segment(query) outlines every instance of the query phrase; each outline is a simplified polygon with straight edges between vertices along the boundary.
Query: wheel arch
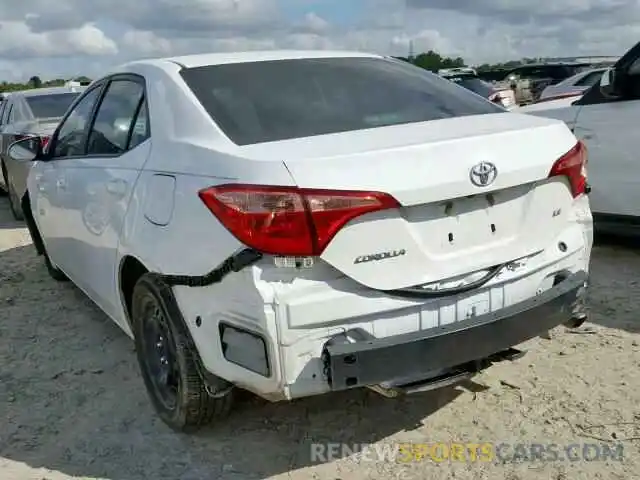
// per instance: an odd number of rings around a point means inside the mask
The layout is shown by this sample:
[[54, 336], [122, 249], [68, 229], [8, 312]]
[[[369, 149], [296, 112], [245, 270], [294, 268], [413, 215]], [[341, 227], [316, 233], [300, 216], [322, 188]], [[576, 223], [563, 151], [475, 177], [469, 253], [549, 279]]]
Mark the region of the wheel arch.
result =
[[151, 271], [146, 266], [141, 260], [134, 256], [127, 254], [120, 261], [118, 273], [118, 288], [121, 300], [125, 313], [126, 318], [130, 328], [133, 328], [131, 313], [132, 302], [134, 287], [141, 276]]

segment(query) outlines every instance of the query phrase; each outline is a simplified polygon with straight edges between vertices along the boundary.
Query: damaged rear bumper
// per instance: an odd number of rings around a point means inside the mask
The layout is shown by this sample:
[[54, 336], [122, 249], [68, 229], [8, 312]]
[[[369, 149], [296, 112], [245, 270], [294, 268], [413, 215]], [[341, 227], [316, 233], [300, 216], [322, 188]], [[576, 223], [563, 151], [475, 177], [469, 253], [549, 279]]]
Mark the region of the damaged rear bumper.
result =
[[497, 311], [450, 324], [412, 333], [380, 338], [375, 338], [361, 331], [350, 331], [329, 340], [323, 350], [324, 371], [330, 386], [334, 391], [367, 386], [416, 384], [435, 377], [442, 378], [441, 373], [448, 370], [459, 376], [460, 370], [470, 372], [473, 368], [469, 365], [475, 365], [511, 348], [584, 314], [583, 305], [588, 276], [584, 270], [565, 276], [552, 288], [532, 298]]

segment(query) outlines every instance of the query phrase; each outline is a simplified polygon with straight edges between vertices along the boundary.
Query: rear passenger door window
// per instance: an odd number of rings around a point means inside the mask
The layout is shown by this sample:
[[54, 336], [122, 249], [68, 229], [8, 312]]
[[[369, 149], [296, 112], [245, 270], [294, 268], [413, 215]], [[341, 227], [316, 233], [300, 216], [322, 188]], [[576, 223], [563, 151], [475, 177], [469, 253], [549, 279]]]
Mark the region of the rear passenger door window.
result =
[[146, 97], [143, 98], [138, 109], [135, 121], [132, 126], [129, 143], [127, 149], [130, 150], [136, 147], [150, 137], [150, 128], [148, 114], [148, 109]]
[[575, 86], [588, 86], [590, 87], [598, 83], [603, 74], [602, 70], [584, 75], [580, 80], [576, 82]]
[[126, 79], [116, 79], [110, 83], [96, 113], [95, 119], [89, 133], [87, 148], [87, 156], [117, 156], [127, 151], [131, 140], [141, 143], [140, 139], [147, 132], [146, 115], [137, 121], [138, 114], [144, 101], [144, 89], [142, 83]]

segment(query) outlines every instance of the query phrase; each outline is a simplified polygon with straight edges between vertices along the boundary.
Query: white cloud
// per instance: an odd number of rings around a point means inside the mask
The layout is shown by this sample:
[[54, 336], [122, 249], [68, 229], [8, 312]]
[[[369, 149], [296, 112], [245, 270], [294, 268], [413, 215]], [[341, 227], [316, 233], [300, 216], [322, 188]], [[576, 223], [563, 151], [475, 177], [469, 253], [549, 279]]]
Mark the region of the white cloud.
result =
[[130, 30], [125, 33], [121, 41], [122, 46], [127, 50], [132, 50], [138, 54], [151, 57], [172, 55], [172, 46], [169, 40], [159, 37], [150, 31]]
[[339, 48], [365, 50], [394, 54], [407, 54], [411, 41], [416, 51], [435, 50], [446, 55], [461, 56], [471, 62], [498, 61], [529, 56], [620, 55], [640, 38], [640, 3], [636, 0], [458, 0], [343, 0], [342, 6], [335, 0], [130, 0], [20, 0], [0, 0], [0, 76], [5, 79], [24, 78], [36, 74], [43, 76], [86, 73], [91, 76], [111, 65], [135, 58], [200, 52], [281, 48]]
[[6, 59], [17, 59], [33, 57], [60, 57], [78, 55], [114, 55], [118, 53], [118, 47], [114, 40], [107, 37], [104, 32], [91, 23], [86, 23], [78, 28], [62, 31], [55, 31], [35, 33], [23, 22], [0, 22], [0, 56]]

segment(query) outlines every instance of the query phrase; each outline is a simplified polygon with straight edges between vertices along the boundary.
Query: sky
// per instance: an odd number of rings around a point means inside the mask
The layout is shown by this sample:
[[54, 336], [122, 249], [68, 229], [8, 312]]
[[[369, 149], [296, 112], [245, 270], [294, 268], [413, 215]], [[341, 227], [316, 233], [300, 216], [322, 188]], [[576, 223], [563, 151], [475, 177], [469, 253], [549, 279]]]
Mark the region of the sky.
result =
[[96, 78], [122, 63], [135, 59], [207, 52], [276, 49], [344, 49], [405, 56], [412, 41], [415, 53], [432, 49], [449, 56], [461, 56], [470, 64], [490, 63], [528, 57], [559, 57], [583, 55], [621, 55], [640, 39], [640, 0], [252, 0], [0, 0], [0, 80], [23, 81], [36, 74], [44, 79], [85, 75]]

